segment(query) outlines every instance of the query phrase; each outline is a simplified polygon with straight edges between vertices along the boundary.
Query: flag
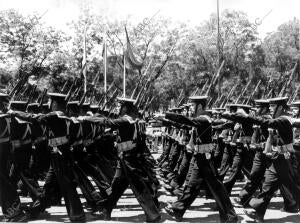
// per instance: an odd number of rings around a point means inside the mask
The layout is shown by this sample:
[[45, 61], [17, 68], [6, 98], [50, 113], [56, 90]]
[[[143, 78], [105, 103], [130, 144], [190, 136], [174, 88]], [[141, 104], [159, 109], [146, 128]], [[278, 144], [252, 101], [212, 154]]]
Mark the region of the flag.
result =
[[125, 61], [126, 61], [125, 65], [127, 69], [136, 69], [140, 71], [142, 69], [143, 65], [143, 63], [138, 61], [134, 55], [131, 44], [129, 38], [128, 33], [126, 28], [125, 26], [126, 40], [126, 48], [124, 49], [124, 53]]

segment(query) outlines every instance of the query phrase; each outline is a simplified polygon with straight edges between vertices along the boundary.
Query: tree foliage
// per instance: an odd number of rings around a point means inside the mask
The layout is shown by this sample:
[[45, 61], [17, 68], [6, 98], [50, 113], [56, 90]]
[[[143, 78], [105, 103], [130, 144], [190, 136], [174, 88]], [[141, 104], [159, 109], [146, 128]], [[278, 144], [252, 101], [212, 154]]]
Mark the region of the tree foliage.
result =
[[[152, 94], [154, 94], [153, 108], [157, 109], [161, 106], [167, 107], [172, 99], [176, 101], [182, 88], [186, 97], [198, 88], [201, 90], [205, 83], [212, 79], [219, 66], [217, 40], [217, 21], [216, 14], [212, 14], [208, 19], [196, 26], [192, 27], [184, 23], [175, 22], [159, 16], [150, 18], [146, 18], [136, 25], [128, 20], [111, 20], [100, 15], [92, 14], [88, 8], [83, 8], [81, 16], [69, 24], [70, 33], [65, 33], [52, 27], [47, 26], [41, 22], [42, 15], [36, 14], [25, 16], [14, 10], [0, 11], [0, 58], [1, 84], [4, 85], [24, 72], [28, 72], [37, 77], [39, 90], [45, 88], [56, 90], [60, 89], [66, 80], [72, 80], [80, 75], [83, 57], [83, 43], [84, 35], [86, 31], [87, 49], [87, 79], [90, 84], [99, 72], [100, 77], [96, 87], [100, 93], [103, 87], [103, 59], [102, 55], [104, 40], [108, 47], [108, 65], [107, 70], [108, 84], [113, 82], [122, 89], [123, 73], [123, 52], [126, 42], [124, 29], [126, 25], [134, 53], [138, 59], [144, 63], [143, 74], [149, 65], [147, 76], [154, 74], [173, 46], [174, 50], [162, 75], [150, 86]], [[219, 44], [220, 60], [224, 60], [225, 64], [221, 74], [221, 93], [216, 87], [212, 92], [212, 96], [227, 94], [236, 83], [241, 83], [238, 87], [235, 96], [239, 94], [248, 80], [252, 80], [249, 92], [253, 90], [258, 81], [262, 79], [262, 84], [256, 96], [260, 97], [267, 87], [270, 78], [282, 80], [286, 79], [289, 71], [299, 59], [299, 22], [296, 18], [284, 23], [275, 31], [267, 35], [263, 41], [259, 38], [255, 25], [249, 21], [247, 14], [241, 11], [225, 10], [220, 17], [220, 40]], [[131, 94], [141, 76], [137, 71], [127, 68], [127, 95]], [[281, 85], [277, 85], [278, 91]]]

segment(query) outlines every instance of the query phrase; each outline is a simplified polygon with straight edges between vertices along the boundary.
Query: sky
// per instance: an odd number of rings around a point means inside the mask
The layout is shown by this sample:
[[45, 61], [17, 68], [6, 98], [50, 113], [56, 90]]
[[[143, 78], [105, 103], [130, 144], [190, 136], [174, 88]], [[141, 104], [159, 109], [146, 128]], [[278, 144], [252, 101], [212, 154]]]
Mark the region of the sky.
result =
[[[84, 4], [89, 4], [93, 13], [104, 15], [112, 19], [126, 19], [130, 15], [129, 19], [133, 22], [141, 22], [146, 17], [159, 16], [169, 17], [173, 20], [186, 22], [191, 25], [196, 25], [209, 18], [209, 15], [216, 12], [217, 4], [217, 0], [8, 0], [0, 0], [0, 10], [12, 8], [19, 10], [23, 14], [31, 13], [35, 11], [41, 14], [46, 13], [43, 18], [46, 23], [60, 29], [66, 29], [66, 24], [77, 18], [80, 13], [80, 7]], [[247, 13], [251, 22], [262, 20], [261, 25], [258, 26], [258, 33], [262, 38], [269, 32], [275, 31], [279, 25], [295, 17], [300, 18], [300, 0], [220, 0], [220, 11], [227, 9], [241, 10]]]

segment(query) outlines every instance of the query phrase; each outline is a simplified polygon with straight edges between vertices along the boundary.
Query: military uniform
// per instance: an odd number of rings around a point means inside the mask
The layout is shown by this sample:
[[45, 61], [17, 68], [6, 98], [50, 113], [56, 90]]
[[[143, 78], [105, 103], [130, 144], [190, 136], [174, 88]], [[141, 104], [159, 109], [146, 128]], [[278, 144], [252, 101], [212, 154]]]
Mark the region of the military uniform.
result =
[[[188, 184], [179, 200], [173, 203], [170, 207], [166, 208], [166, 211], [170, 214], [179, 218], [183, 216], [187, 208], [191, 205], [198, 195], [200, 191], [201, 186], [207, 185], [217, 204], [220, 215], [221, 222], [236, 222], [237, 220], [236, 214], [234, 210], [228, 195], [223, 184], [219, 179], [211, 157], [211, 152], [214, 147], [212, 143], [212, 129], [211, 120], [207, 113], [204, 113], [196, 118], [189, 119], [185, 118], [186, 122], [190, 122], [190, 125], [194, 126], [194, 130], [192, 130], [196, 132], [196, 137], [193, 143], [195, 149], [194, 154], [195, 160], [191, 174]], [[198, 97], [200, 98], [195, 98], [195, 100], [206, 100], [206, 97]]]
[[[270, 121], [268, 121], [269, 135], [267, 140], [265, 152], [271, 157], [271, 165], [267, 169], [265, 173], [265, 178], [263, 182], [262, 191], [258, 196], [250, 200], [249, 204], [256, 212], [244, 212], [249, 216], [258, 220], [258, 221], [262, 221], [264, 215], [267, 207], [273, 195], [283, 183], [292, 194], [298, 205], [300, 202], [300, 187], [298, 167], [299, 167], [299, 163], [295, 155], [295, 151], [292, 144], [293, 142], [293, 137], [292, 124], [289, 117], [283, 115]], [[276, 98], [270, 99], [270, 103], [279, 104], [286, 102], [287, 98]]]
[[[71, 154], [69, 138], [69, 127], [71, 123], [71, 120], [65, 116], [63, 112], [53, 111], [39, 118], [39, 121], [49, 129], [49, 145], [51, 148], [51, 165], [45, 180], [44, 191], [37, 201], [33, 205], [31, 209], [31, 213], [34, 217], [50, 205], [52, 196], [55, 196], [56, 190], [58, 187], [64, 199], [68, 214], [71, 221], [82, 221], [85, 217], [84, 212], [75, 186], [73, 182], [74, 176], [72, 171]], [[51, 93], [49, 95], [54, 102], [64, 105], [66, 95]]]
[[[117, 130], [118, 134], [117, 146], [119, 154], [119, 158], [116, 172], [112, 184], [112, 191], [104, 205], [103, 210], [106, 214], [105, 218], [109, 220], [111, 212], [126, 189], [130, 185], [131, 188], [135, 196], [142, 207], [145, 213], [147, 221], [156, 221], [161, 218], [154, 201], [147, 181], [143, 180], [147, 177], [147, 173], [140, 167], [143, 166], [143, 159], [139, 158], [142, 156], [143, 150], [140, 146], [144, 143], [138, 140], [138, 124], [129, 116], [125, 116], [121, 118], [109, 120], [109, 125]], [[124, 99], [126, 103], [133, 103], [132, 101]]]

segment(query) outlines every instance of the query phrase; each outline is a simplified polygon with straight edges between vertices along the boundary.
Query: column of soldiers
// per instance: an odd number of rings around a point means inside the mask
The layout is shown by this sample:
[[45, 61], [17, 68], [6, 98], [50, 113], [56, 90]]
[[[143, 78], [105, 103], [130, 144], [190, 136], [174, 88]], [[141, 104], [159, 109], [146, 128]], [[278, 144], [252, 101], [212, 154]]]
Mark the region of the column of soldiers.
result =
[[177, 196], [177, 200], [165, 207], [165, 211], [171, 216], [181, 221], [185, 212], [191, 205], [197, 196], [205, 196], [215, 200], [216, 205], [215, 209], [219, 211], [221, 222], [239, 222], [238, 218], [230, 199], [232, 189], [236, 182], [246, 176], [247, 181], [240, 192], [238, 197], [232, 199], [238, 204], [244, 207], [245, 214], [257, 222], [263, 222], [265, 214], [271, 199], [279, 190], [284, 202], [281, 211], [298, 214], [300, 205], [300, 163], [299, 134], [300, 121], [299, 116], [300, 101], [291, 100], [287, 97], [277, 97], [266, 99], [254, 100], [255, 104], [253, 107], [244, 103], [227, 103], [225, 107], [206, 109], [208, 103], [207, 96], [190, 96], [189, 103], [178, 107], [172, 108], [162, 116], [157, 117], [166, 128], [163, 137], [163, 152], [159, 159], [160, 174], [165, 184], [165, 189], [172, 195]]
[[[96, 219], [110, 220], [112, 212], [123, 193], [129, 185], [145, 213], [147, 222], [158, 222], [161, 218], [158, 196], [159, 182], [155, 172], [155, 162], [146, 144], [145, 125], [136, 102], [142, 103], [139, 97], [135, 99], [111, 97], [108, 101], [118, 101], [117, 107], [104, 110], [106, 103], [102, 106], [84, 102], [85, 95], [78, 101], [70, 101], [69, 93], [48, 93], [49, 103], [43, 104], [43, 96], [39, 103], [12, 100], [9, 94], [0, 93], [0, 203], [4, 217], [3, 221], [26, 221], [39, 218], [47, 208], [60, 204], [63, 199], [70, 221], [84, 221], [85, 213], [77, 190], [78, 186], [89, 208]], [[165, 188], [170, 194], [178, 197], [177, 201], [165, 207], [166, 212], [180, 221], [197, 196], [204, 196], [215, 200], [215, 210], [219, 211], [220, 221], [226, 223], [239, 221], [230, 198], [233, 186], [245, 176], [247, 181], [235, 202], [245, 207], [245, 214], [257, 222], [263, 222], [264, 216], [271, 199], [279, 190], [283, 198], [282, 211], [294, 213], [299, 212], [300, 196], [300, 136], [299, 132], [300, 124], [299, 114], [300, 102], [283, 97], [256, 100], [253, 107], [245, 103], [226, 103], [226, 107], [207, 109], [209, 102], [208, 96], [193, 96], [189, 97], [189, 103], [172, 109], [161, 117], [156, 117], [166, 128], [163, 138], [163, 154], [157, 159], [161, 175], [166, 183]], [[32, 201], [29, 205], [21, 204], [20, 195], [30, 196]], [[37, 181], [45, 174], [45, 184], [41, 187]]]
[[[100, 104], [96, 105], [86, 104], [82, 98], [78, 101], [70, 101], [70, 95], [61, 93], [46, 93], [49, 99], [48, 103], [43, 103], [43, 99], [38, 103], [28, 103], [28, 101], [16, 101], [11, 98], [11, 94], [0, 93], [0, 203], [4, 217], [0, 221], [17, 222], [39, 219], [44, 211], [54, 205], [61, 205], [62, 197], [70, 221], [80, 222], [86, 220], [83, 205], [77, 190], [79, 188], [93, 216], [97, 219], [110, 220], [112, 212], [125, 190], [130, 187], [145, 213], [147, 222], [155, 222], [161, 219], [157, 192], [159, 183], [154, 172], [154, 160], [146, 145], [145, 130], [145, 123], [141, 118], [141, 114], [137, 105], [138, 99], [119, 97], [115, 94], [106, 100], [112, 101], [111, 109], [107, 110], [101, 109]], [[33, 201], [29, 204], [23, 204], [20, 199], [20, 195], [29, 196]], [[43, 176], [45, 182], [42, 187], [38, 182]]]

